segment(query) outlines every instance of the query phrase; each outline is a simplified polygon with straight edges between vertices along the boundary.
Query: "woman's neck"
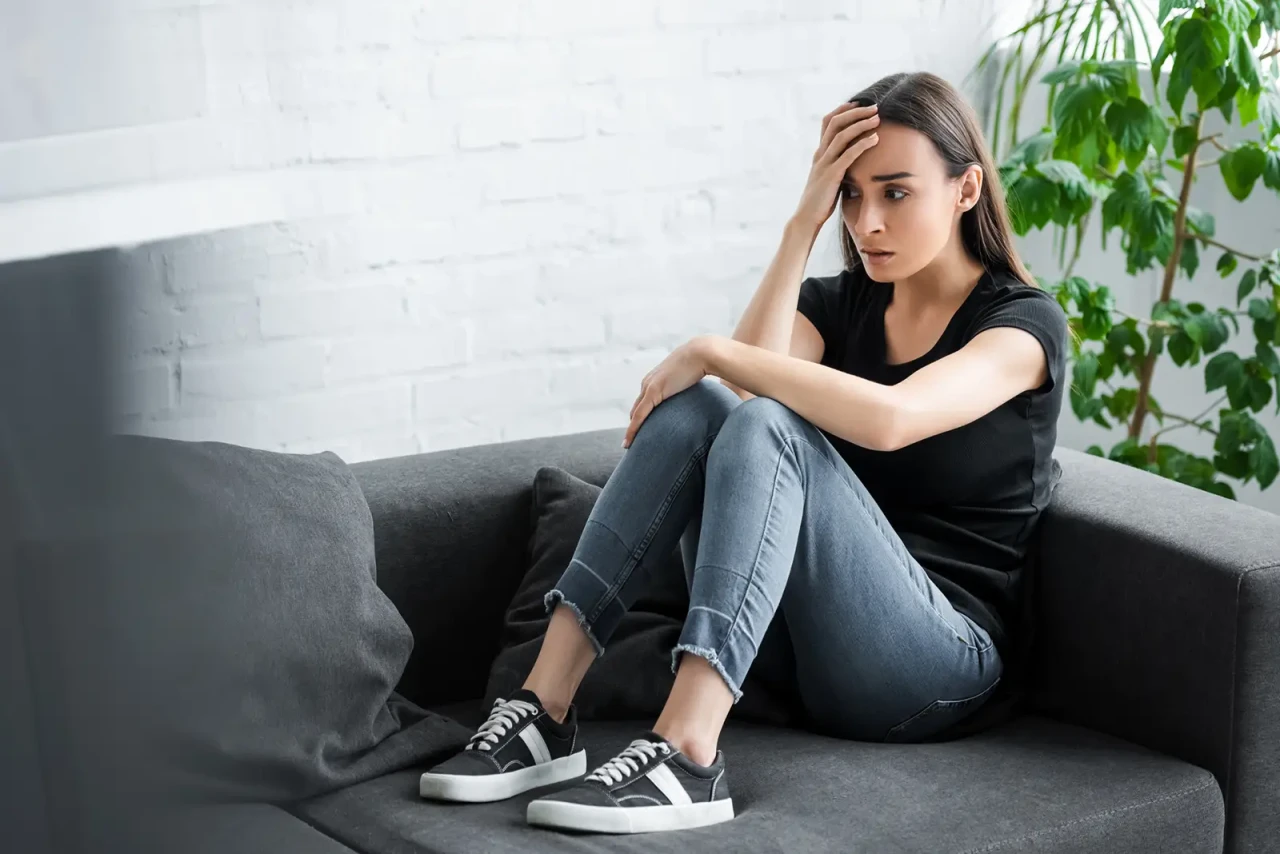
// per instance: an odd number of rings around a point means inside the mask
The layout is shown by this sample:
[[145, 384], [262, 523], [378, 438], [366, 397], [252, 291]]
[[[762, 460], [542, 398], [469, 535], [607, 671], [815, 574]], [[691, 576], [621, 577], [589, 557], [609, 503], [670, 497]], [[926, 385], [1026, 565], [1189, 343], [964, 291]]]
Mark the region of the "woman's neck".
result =
[[966, 252], [958, 240], [952, 243], [929, 264], [913, 275], [895, 282], [894, 299], [909, 314], [925, 312], [934, 307], [956, 308], [964, 300], [985, 272], [983, 267]]

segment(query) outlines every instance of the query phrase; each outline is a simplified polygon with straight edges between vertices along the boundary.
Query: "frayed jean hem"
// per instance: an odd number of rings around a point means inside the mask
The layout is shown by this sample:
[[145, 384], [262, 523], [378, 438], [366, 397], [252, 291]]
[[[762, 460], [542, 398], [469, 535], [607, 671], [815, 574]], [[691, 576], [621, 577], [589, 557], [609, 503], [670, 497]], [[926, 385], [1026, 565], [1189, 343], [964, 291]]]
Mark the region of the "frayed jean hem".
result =
[[743, 693], [729, 676], [717, 653], [712, 649], [691, 644], [679, 644], [672, 650], [672, 670], [674, 674], [677, 670], [681, 653], [689, 653], [697, 656], [707, 661], [721, 677], [732, 694], [734, 705], [740, 700]]
[[552, 613], [558, 604], [563, 604], [574, 614], [580, 627], [590, 642], [597, 658], [604, 653], [604, 647], [597, 638], [589, 622], [579, 607], [574, 603], [566, 598], [563, 592], [554, 588], [544, 596], [544, 606], [548, 614]]

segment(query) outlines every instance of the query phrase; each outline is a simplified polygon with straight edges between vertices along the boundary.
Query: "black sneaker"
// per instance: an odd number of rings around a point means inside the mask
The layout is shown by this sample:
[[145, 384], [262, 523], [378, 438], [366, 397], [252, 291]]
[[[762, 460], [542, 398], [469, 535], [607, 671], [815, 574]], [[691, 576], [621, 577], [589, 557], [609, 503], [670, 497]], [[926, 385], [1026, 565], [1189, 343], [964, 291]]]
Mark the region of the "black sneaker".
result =
[[509, 700], [497, 699], [488, 719], [472, 737], [465, 750], [420, 776], [421, 797], [464, 802], [487, 802], [505, 799], [532, 789], [581, 777], [586, 771], [586, 751], [576, 749], [576, 710], [571, 706], [564, 723], [558, 723], [549, 715], [533, 692], [521, 689]]
[[718, 751], [713, 765], [705, 767], [694, 763], [663, 738], [651, 731], [586, 777], [582, 783], [571, 788], [533, 800], [526, 809], [529, 824], [568, 830], [611, 833], [632, 833], [693, 828], [731, 820], [734, 813], [726, 779], [723, 753]]

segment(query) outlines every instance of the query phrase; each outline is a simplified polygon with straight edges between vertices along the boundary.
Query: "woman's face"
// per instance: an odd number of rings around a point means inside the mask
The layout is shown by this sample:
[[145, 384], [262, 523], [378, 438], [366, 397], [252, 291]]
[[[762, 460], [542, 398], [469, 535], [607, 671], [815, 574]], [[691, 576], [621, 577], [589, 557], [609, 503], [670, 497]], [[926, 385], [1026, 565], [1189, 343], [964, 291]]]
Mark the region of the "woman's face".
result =
[[885, 121], [876, 130], [880, 140], [856, 159], [841, 184], [841, 205], [844, 222], [855, 243], [867, 274], [874, 281], [889, 282], [908, 278], [930, 264], [952, 240], [959, 240], [959, 216], [976, 203], [981, 187], [981, 168], [972, 166], [958, 178], [948, 177], [946, 165], [929, 138], [919, 131]]

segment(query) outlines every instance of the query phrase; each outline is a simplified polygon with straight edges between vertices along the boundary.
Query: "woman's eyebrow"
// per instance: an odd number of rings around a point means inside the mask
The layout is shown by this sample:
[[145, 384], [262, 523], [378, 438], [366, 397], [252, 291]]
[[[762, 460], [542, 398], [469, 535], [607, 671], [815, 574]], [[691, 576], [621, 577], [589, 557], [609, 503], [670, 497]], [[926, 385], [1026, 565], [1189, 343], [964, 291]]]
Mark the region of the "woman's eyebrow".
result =
[[[885, 182], [907, 178], [915, 177], [913, 173], [901, 171], [896, 173], [881, 175], [873, 175], [870, 181], [877, 182]], [[856, 179], [851, 175], [846, 174], [845, 180], [856, 184]]]

